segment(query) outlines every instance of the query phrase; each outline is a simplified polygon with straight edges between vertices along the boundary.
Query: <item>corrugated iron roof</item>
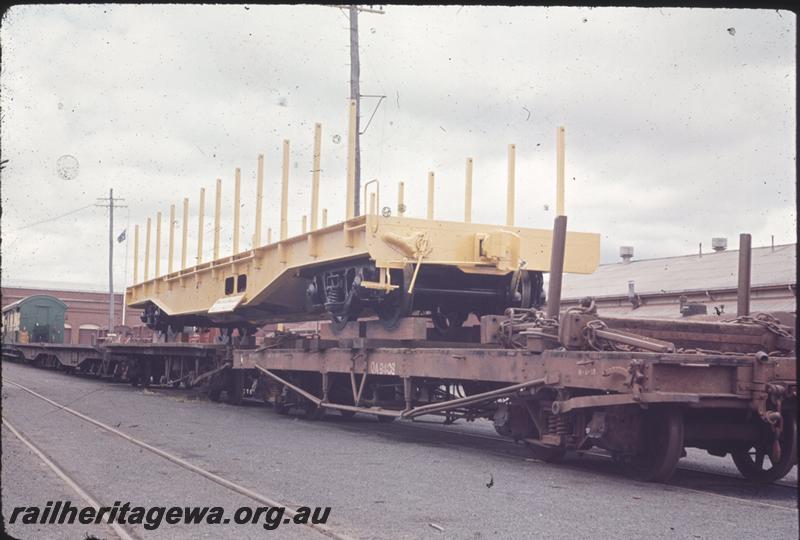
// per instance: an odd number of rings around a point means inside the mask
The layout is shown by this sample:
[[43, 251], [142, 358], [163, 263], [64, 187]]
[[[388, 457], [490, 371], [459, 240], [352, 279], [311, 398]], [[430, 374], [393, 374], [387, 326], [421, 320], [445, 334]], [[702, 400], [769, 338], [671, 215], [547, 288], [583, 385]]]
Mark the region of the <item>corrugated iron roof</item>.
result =
[[[637, 260], [601, 265], [592, 275], [564, 274], [562, 285], [562, 299], [577, 299], [587, 296], [599, 297], [628, 295], [628, 281], [634, 281], [635, 292], [641, 294], [664, 293], [677, 293], [696, 290], [711, 290], [737, 287], [739, 250], [726, 251], [662, 258]], [[796, 284], [796, 244], [786, 244], [773, 247], [761, 247], [752, 249], [751, 276], [751, 286]]]
[[2, 310], [3, 313], [16, 307], [28, 302], [38, 300], [36, 299], [44, 298], [50, 301], [54, 301], [57, 303], [62, 305], [65, 309], [68, 307], [67, 304], [60, 299], [56, 297], [51, 295], [39, 294], [34, 294], [22, 298], [18, 300], [3, 307]]

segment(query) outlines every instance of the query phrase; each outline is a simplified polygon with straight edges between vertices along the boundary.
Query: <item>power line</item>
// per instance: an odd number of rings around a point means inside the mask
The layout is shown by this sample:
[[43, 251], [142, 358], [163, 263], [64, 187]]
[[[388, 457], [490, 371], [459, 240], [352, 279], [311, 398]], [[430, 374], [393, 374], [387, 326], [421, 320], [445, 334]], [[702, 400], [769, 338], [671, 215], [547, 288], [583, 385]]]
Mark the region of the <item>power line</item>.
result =
[[56, 220], [78, 212], [88, 208], [95, 205], [92, 204], [87, 205], [60, 215], [34, 222], [23, 226], [11, 232], [14, 232], [29, 228], [38, 225]]

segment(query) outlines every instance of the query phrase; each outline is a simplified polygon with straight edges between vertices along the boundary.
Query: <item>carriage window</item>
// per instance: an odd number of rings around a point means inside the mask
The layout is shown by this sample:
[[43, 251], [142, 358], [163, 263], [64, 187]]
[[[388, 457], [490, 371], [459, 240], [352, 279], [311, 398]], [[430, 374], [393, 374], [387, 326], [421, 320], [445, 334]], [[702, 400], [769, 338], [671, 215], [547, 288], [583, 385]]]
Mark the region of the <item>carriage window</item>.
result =
[[225, 279], [225, 294], [228, 295], [233, 293], [234, 289], [234, 277], [229, 277]]
[[242, 292], [246, 290], [247, 282], [247, 276], [245, 275], [239, 275], [237, 279], [237, 292]]

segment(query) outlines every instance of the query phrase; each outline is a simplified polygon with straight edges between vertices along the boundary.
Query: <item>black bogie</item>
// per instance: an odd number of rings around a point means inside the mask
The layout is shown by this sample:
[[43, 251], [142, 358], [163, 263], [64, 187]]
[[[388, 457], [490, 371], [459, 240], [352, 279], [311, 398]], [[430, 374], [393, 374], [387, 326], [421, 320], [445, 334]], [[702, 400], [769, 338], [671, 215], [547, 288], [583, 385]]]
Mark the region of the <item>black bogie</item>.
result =
[[[525, 308], [542, 306], [544, 301], [542, 272], [522, 270], [504, 275], [469, 274], [451, 266], [424, 265], [419, 269], [412, 295], [408, 290], [414, 274], [414, 265], [388, 270], [392, 290], [362, 286], [363, 282], [380, 283], [380, 270], [370, 263], [357, 263], [349, 266], [321, 268], [310, 274], [301, 275], [307, 282], [305, 305], [306, 314], [323, 311], [331, 318], [335, 330], [339, 330], [366, 311], [376, 314], [388, 329], [394, 328], [402, 318], [415, 313], [431, 317], [435, 328], [443, 335], [451, 334], [460, 327], [470, 315], [502, 314], [509, 307]], [[140, 318], [148, 328], [161, 332], [176, 333], [189, 326], [230, 328], [252, 324], [233, 320], [224, 323], [200, 315], [170, 316], [153, 303], [147, 303]], [[292, 318], [287, 313], [287, 322]]]
[[307, 291], [307, 306], [309, 310], [322, 308], [328, 313], [337, 328], [342, 328], [348, 321], [357, 319], [365, 308], [377, 314], [387, 327], [395, 326], [400, 318], [415, 312], [429, 315], [440, 333], [445, 334], [461, 326], [471, 313], [481, 316], [485, 314], [500, 314], [510, 307], [540, 307], [544, 302], [542, 273], [524, 270], [506, 275], [468, 274], [454, 267], [442, 266], [422, 266], [414, 283], [413, 296], [407, 293], [415, 269], [410, 265], [402, 269], [389, 269], [391, 282], [396, 288], [388, 292], [379, 288], [368, 288], [361, 285], [364, 281], [380, 283], [380, 271], [372, 265], [363, 264], [354, 266], [324, 269], [311, 276]]

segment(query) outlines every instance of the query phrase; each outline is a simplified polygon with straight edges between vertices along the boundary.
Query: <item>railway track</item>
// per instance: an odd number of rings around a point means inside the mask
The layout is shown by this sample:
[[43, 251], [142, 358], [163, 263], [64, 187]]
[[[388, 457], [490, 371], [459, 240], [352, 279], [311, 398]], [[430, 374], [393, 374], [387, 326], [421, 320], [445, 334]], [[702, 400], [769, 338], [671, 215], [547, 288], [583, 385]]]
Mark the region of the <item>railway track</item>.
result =
[[[467, 439], [488, 441], [492, 444], [499, 444], [512, 451], [498, 451], [490, 448], [482, 447], [481, 451], [490, 453], [507, 458], [512, 456], [534, 461], [525, 447], [507, 438], [490, 434], [478, 433], [461, 429], [454, 429], [440, 422], [416, 419], [417, 420], [398, 423], [386, 427], [384, 433], [391, 431], [393, 435], [397, 435], [397, 431], [407, 429], [419, 431], [425, 431]], [[676, 470], [692, 475], [720, 479], [728, 482], [732, 487], [751, 491], [761, 489], [765, 487], [773, 487], [792, 491], [796, 494], [798, 490], [797, 485], [785, 479], [762, 485], [756, 484], [736, 474], [727, 474], [722, 472], [705, 470], [680, 463]], [[610, 464], [613, 459], [610, 455], [601, 451], [592, 450], [581, 454]], [[150, 389], [157, 392], [162, 391], [166, 394], [186, 394], [191, 392], [197, 395], [196, 391], [163, 387]], [[250, 398], [245, 398], [240, 405], [255, 407], [264, 407], [263, 402]], [[561, 464], [570, 468], [585, 470], [589, 462], [584, 461], [585, 465], [581, 465], [579, 461], [572, 461]], [[351, 420], [342, 418], [343, 422], [338, 425], [354, 425]], [[333, 414], [328, 417], [338, 419], [340, 418]], [[370, 430], [374, 427], [370, 420]], [[746, 499], [751, 502], [759, 502], [750, 499]]]
[[[440, 422], [420, 420], [395, 424], [388, 428], [396, 437], [398, 429], [405, 430], [426, 431], [456, 437], [461, 439], [482, 440], [501, 445], [507, 450], [500, 451], [482, 446], [481, 451], [504, 457], [517, 457], [533, 461], [537, 461], [530, 457], [525, 447], [509, 439], [491, 434], [477, 433], [460, 429], [454, 429]], [[680, 463], [677, 470], [697, 477], [714, 478], [728, 482], [732, 488], [749, 490], [758, 489], [753, 483], [738, 475], [705, 470]], [[169, 387], [153, 387], [150, 391], [163, 392], [167, 395], [184, 394], [198, 395], [196, 390], [177, 389]], [[772, 487], [797, 493], [797, 485], [786, 480], [780, 480], [766, 485]], [[582, 454], [604, 462], [611, 463], [611, 456], [601, 451], [589, 451]], [[561, 464], [571, 468], [584, 470], [587, 466], [578, 461], [569, 461]], [[256, 407], [263, 407], [263, 403], [257, 400], [245, 398], [241, 404]], [[54, 405], [54, 402], [12, 381], [7, 381], [26, 391]], [[61, 405], [55, 405], [64, 410], [80, 417], [84, 415]], [[122, 433], [114, 433], [124, 438], [129, 437]], [[114, 432], [119, 430], [103, 425]], [[750, 502], [759, 502], [751, 499], [744, 499]], [[92, 423], [92, 419], [81, 418]], [[701, 491], [712, 492], [703, 488]], [[370, 428], [373, 429], [373, 425], [370, 421]], [[156, 448], [153, 453], [159, 453]], [[353, 425], [350, 421], [346, 424]]]
[[[23, 434], [3, 415], [2, 423], [11, 433], [27, 447], [53, 472], [73, 491], [83, 500], [96, 510], [100, 508], [101, 504], [88, 494], [86, 489], [54, 462], [46, 453]], [[107, 526], [113, 534], [122, 540], [134, 540], [135, 536], [133, 536], [125, 529], [115, 522]]]
[[[55, 401], [21, 384], [9, 379], [2, 378], [3, 385], [10, 385], [18, 388], [29, 395], [73, 416], [106, 432], [115, 435], [128, 442], [162, 458], [169, 462], [215, 483], [237, 494], [245, 497], [261, 505], [271, 507], [285, 507], [285, 516], [291, 519], [297, 515], [297, 509], [283, 504], [276, 500], [207, 470], [162, 449], [134, 437], [87, 415]], [[16, 429], [4, 415], [3, 423], [50, 468], [86, 501], [94, 507], [100, 506], [96, 501], [86, 494], [85, 490], [51, 460], [43, 450], [37, 447]], [[313, 523], [303, 523], [302, 525], [325, 537], [341, 540], [352, 540], [349, 536], [326, 525]], [[114, 533], [124, 540], [134, 538], [130, 532], [117, 525], [113, 525]]]
[[[744, 502], [780, 510], [796, 512], [797, 508], [795, 503], [798, 491], [797, 486], [786, 480], [765, 484], [755, 484], [737, 475], [704, 470], [682, 464], [678, 469], [678, 473], [668, 485], [668, 488], [701, 493], [735, 501]], [[361, 433], [367, 430], [371, 432], [378, 430], [385, 436], [404, 441], [414, 440], [457, 448], [463, 448], [463, 440], [483, 441], [474, 447], [482, 453], [487, 453], [506, 459], [522, 459], [533, 462], [538, 461], [531, 457], [525, 447], [506, 438], [487, 434], [471, 433], [448, 427], [442, 424], [428, 421], [398, 422], [389, 425], [377, 426], [370, 419], [362, 423], [331, 414], [331, 423], [338, 428]], [[621, 479], [610, 455], [601, 452], [592, 451], [582, 453], [591, 460], [566, 460], [557, 466], [579, 471], [589, 471], [615, 479]], [[791, 495], [792, 505], [777, 504], [760, 500], [765, 494], [765, 490], [778, 489], [782, 495], [787, 493]], [[446, 438], [433, 441], [429, 438], [419, 438], [421, 432], [435, 433]], [[720, 480], [725, 484], [714, 484], [698, 485], [698, 480], [709, 478]], [[254, 408], [262, 407], [262, 404], [254, 400], [246, 400], [242, 402]], [[783, 495], [774, 498], [781, 500], [787, 499]], [[732, 495], [731, 492], [738, 492], [741, 496]], [[499, 443], [504, 449], [495, 448]]]
[[[792, 519], [796, 516], [796, 490], [775, 483], [760, 493], [758, 487], [734, 476], [694, 470], [694, 467], [682, 467], [669, 483], [660, 488], [628, 480], [620, 476], [617, 465], [605, 456], [593, 452], [584, 459], [569, 458], [560, 465], [543, 465], [532, 463], [525, 447], [496, 435], [491, 428], [482, 430], [480, 425], [458, 423], [451, 426], [429, 422], [433, 417], [424, 417], [413, 422], [397, 422], [387, 425], [379, 424], [372, 416], [357, 415], [351, 420], [332, 412], [322, 422], [300, 421], [309, 430], [317, 430], [320, 437], [333, 436], [334, 431], [356, 434], [355, 439], [378, 437], [377, 446], [389, 442], [407, 446], [416, 442], [414, 452], [425, 452], [426, 447], [443, 446], [456, 462], [465, 459], [484, 462], [498, 479], [497, 471], [506, 468], [506, 464], [522, 475], [528, 470], [545, 482], [536, 486], [535, 491], [560, 488], [565, 497], [577, 496], [581, 485], [587, 481], [630, 493], [625, 499], [645, 499], [680, 501], [688, 497], [731, 508], [750, 508], [750, 512], [775, 511], [781, 520]], [[278, 427], [298, 421], [297, 416], [279, 417], [259, 400], [245, 400], [242, 407], [206, 404], [197, 389], [153, 388], [146, 392], [123, 384], [111, 384], [124, 394], [148, 394], [153, 401], [198, 400], [193, 406], [200, 410], [210, 406], [222, 413], [264, 419], [265, 415], [279, 419]], [[40, 407], [53, 407], [53, 412], [74, 406], [79, 407], [84, 414], [114, 425], [117, 419], [100, 414], [79, 405], [74, 405], [73, 392], [54, 394], [46, 389], [62, 376], [58, 374], [42, 385], [21, 375], [12, 381], [44, 395], [45, 401], [4, 380], [7, 388], [16, 390], [21, 399], [40, 401]], [[91, 389], [87, 383], [82, 383], [81, 396]], [[544, 470], [553, 468], [555, 476]], [[467, 453], [459, 457], [459, 448]], [[188, 459], [192, 455], [178, 454]], [[116, 439], [115, 433], [106, 431]], [[82, 422], [93, 424], [77, 417]]]
[[[669, 489], [676, 489], [701, 493], [729, 500], [749, 503], [773, 509], [796, 512], [797, 486], [785, 481], [774, 482], [766, 485], [754, 484], [739, 476], [704, 470], [689, 466], [680, 465], [677, 473], [667, 485]], [[525, 447], [507, 439], [490, 435], [464, 432], [439, 425], [416, 422], [404, 422], [383, 428], [385, 433], [391, 432], [391, 436], [398, 436], [406, 440], [413, 437], [406, 436], [411, 430], [418, 433], [424, 431], [454, 437], [450, 441], [442, 443], [449, 446], [460, 447], [454, 439], [468, 439], [484, 441], [494, 445], [500, 443], [506, 450], [491, 449], [481, 444], [480, 451], [508, 459], [524, 459], [528, 461], [537, 461], [530, 457]], [[566, 460], [556, 465], [578, 471], [588, 471], [617, 479], [621, 478], [619, 474], [613, 470], [616, 466], [609, 455], [599, 452], [590, 451], [583, 453], [592, 460]], [[788, 499], [784, 494], [790, 494], [791, 505], [764, 501], [765, 490], [779, 489], [780, 495], [773, 498], [780, 500]], [[714, 484], [702, 479], [710, 478], [721, 480], [723, 484]], [[406, 430], [406, 434], [397, 433], [400, 430]]]
[[[421, 419], [393, 424], [384, 428], [384, 433], [392, 432], [394, 436], [398, 430], [409, 429], [419, 431], [426, 431], [468, 439], [490, 441], [493, 445], [498, 443], [509, 449], [513, 449], [513, 452], [500, 452], [485, 448], [480, 450], [504, 457], [514, 455], [532, 461], [537, 461], [530, 456], [526, 448], [508, 438], [486, 433], [476, 433], [472, 430], [455, 429], [441, 422]], [[757, 489], [761, 487], [776, 487], [798, 492], [798, 485], [788, 480], [784, 479], [765, 484], [755, 484], [739, 475], [701, 469], [680, 463], [676, 470], [709, 478], [715, 478], [727, 480], [739, 487], [749, 489]], [[593, 450], [580, 453], [609, 463], [613, 460], [610, 455], [602, 451]], [[263, 407], [264, 403], [253, 399], [244, 399], [240, 405], [256, 407]], [[352, 420], [342, 418], [342, 425], [353, 425]], [[582, 468], [576, 464], [564, 463], [567, 467]], [[171, 393], [173, 389], [164, 388], [165, 391]], [[336, 415], [331, 415], [332, 418], [339, 419]]]
[[[426, 430], [444, 433], [453, 433], [465, 437], [479, 439], [484, 439], [497, 442], [519, 448], [524, 452], [524, 447], [506, 438], [489, 434], [469, 433], [462, 430], [455, 430], [441, 424], [415, 421], [404, 425], [417, 429]], [[752, 486], [753, 484], [737, 474], [727, 474], [719, 472], [705, 470], [685, 465], [679, 465], [677, 470], [710, 477], [723, 478], [733, 480], [743, 485]], [[785, 480], [780, 480], [766, 485], [791, 489], [796, 492], [798, 489], [797, 485]], [[588, 451], [583, 454], [606, 460], [612, 459], [609, 454], [599, 451]], [[436, 428], [437, 424], [441, 427]]]

